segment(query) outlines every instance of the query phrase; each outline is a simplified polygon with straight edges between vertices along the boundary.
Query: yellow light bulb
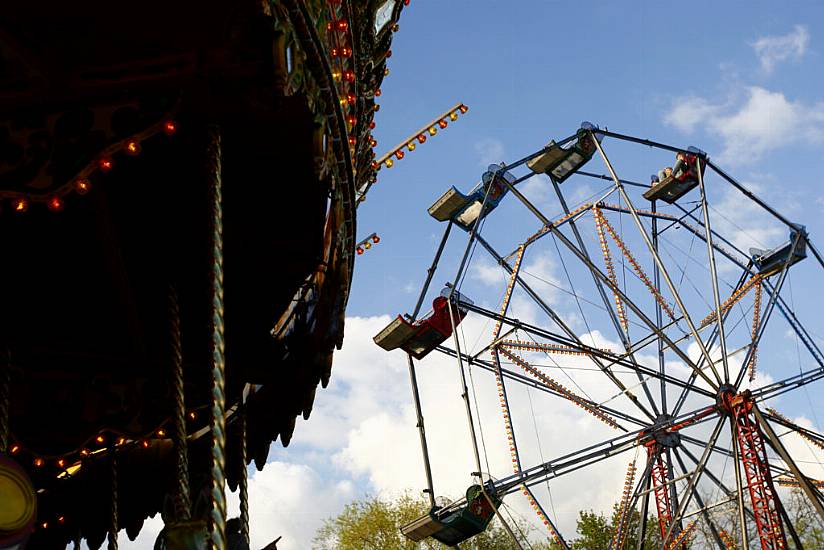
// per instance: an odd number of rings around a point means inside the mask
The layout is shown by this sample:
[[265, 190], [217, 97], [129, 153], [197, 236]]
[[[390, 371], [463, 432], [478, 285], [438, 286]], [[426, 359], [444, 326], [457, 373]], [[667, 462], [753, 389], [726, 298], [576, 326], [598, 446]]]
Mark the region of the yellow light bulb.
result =
[[413, 142], [409, 142], [407, 145], [408, 150], [410, 151], [414, 151], [416, 147], [416, 144]]
[[437, 133], [437, 129], [435, 126], [431, 126], [428, 131], [430, 135], [431, 136], [435, 136]]
[[391, 159], [387, 159], [385, 162], [385, 166], [388, 168], [390, 168], [394, 165], [394, 161]]

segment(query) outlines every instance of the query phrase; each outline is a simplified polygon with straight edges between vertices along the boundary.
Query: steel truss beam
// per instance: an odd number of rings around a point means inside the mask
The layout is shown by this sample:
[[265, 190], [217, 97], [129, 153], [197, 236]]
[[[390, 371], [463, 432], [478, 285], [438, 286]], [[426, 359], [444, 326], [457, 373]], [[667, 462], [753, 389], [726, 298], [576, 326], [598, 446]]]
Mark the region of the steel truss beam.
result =
[[[591, 269], [594, 274], [628, 305], [647, 327], [660, 337], [684, 363], [696, 371], [696, 365], [666, 334], [659, 330], [653, 321], [649, 319], [637, 305], [616, 285], [596, 266], [561, 232], [552, 226], [548, 219], [521, 193], [504, 179], [504, 182], [510, 190], [546, 227], [571, 251], [585, 264]], [[717, 389], [718, 385], [703, 372], [697, 369], [700, 376], [713, 388]]]
[[[635, 370], [652, 377], [663, 380], [678, 387], [687, 388], [706, 397], [715, 399], [715, 393], [699, 387], [692, 387], [689, 383], [666, 374], [662, 377], [659, 371], [639, 364], [633, 364], [602, 350], [585, 344], [578, 339], [571, 339], [539, 328], [512, 318], [502, 316], [494, 312], [473, 304], [461, 301], [460, 305], [468, 310], [482, 315], [496, 321], [501, 321], [511, 326], [563, 345], [574, 348], [589, 356], [593, 356], [610, 362], [602, 367], [608, 369], [614, 366], [620, 366], [628, 369]], [[621, 391], [628, 391], [625, 387]]]

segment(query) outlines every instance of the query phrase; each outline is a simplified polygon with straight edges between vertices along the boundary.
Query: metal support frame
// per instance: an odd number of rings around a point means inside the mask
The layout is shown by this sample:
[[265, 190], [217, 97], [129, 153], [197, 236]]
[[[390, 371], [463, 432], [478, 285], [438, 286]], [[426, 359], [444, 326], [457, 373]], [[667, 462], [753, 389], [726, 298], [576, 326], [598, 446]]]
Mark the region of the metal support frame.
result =
[[[724, 418], [722, 417], [716, 425], [708, 441], [708, 445], [696, 467], [690, 479], [686, 493], [688, 494], [681, 502], [676, 512], [673, 517], [677, 520], [683, 517], [684, 512], [691, 500], [692, 494], [696, 487], [699, 480], [706, 469], [706, 464], [712, 452], [712, 448], [717, 440], [723, 426]], [[674, 527], [676, 523], [674, 520], [670, 525], [668, 530], [662, 541], [665, 547], [673, 535]]]
[[639, 498], [643, 496], [638, 528], [636, 546], [636, 550], [643, 550], [646, 535], [651, 487], [651, 473], [652, 463], [648, 461], [643, 474], [638, 485], [639, 490], [643, 486], [641, 492], [637, 493]]
[[753, 405], [753, 412], [758, 424], [763, 430], [773, 448], [789, 468], [799, 483], [802, 489], [823, 521], [824, 521], [824, 506], [822, 503], [822, 497], [820, 492], [800, 470], [795, 462], [787, 451], [780, 439], [766, 420], [764, 416], [756, 405]]
[[434, 493], [432, 473], [425, 431], [424, 419], [422, 413], [419, 393], [414, 363], [412, 356], [407, 354], [409, 373], [416, 415], [416, 426], [418, 430], [423, 460], [427, 486], [425, 490], [427, 494], [432, 508], [436, 506]]
[[[591, 134], [593, 140], [622, 197], [626, 202], [631, 215], [646, 245], [661, 273], [691, 333], [717, 380], [721, 380], [709, 353], [694, 324], [679, 294], [653, 244], [642, 223], [627, 193], [616, 174], [600, 143], [596, 140], [595, 136]], [[716, 383], [710, 383], [715, 390], [719, 387]]]
[[[700, 509], [703, 519], [707, 524], [715, 541], [721, 550], [726, 550], [726, 546], [721, 538], [719, 531], [717, 527], [707, 511], [706, 506], [696, 487], [692, 493]], [[683, 460], [680, 456], [678, 449], [674, 449], [673, 454], [678, 465], [684, 476], [689, 475]]]
[[417, 318], [418, 313], [419, 313], [424, 299], [432, 279], [436, 271], [443, 251], [447, 241], [453, 224], [451, 220], [448, 223], [438, 248], [431, 264], [427, 271], [427, 276], [418, 299], [415, 307], [411, 316], [413, 320]]
[[709, 216], [709, 210], [706, 197], [706, 189], [704, 183], [701, 159], [696, 158], [696, 168], [701, 197], [701, 205], [703, 213], [704, 223], [706, 234], [707, 253], [709, 264], [716, 315], [716, 324], [719, 337], [724, 375], [724, 383], [729, 383], [729, 370], [727, 354], [726, 338], [723, 318], [721, 314], [721, 305], [714, 249], [712, 241], [712, 234]]
[[766, 450], [759, 425], [754, 414], [755, 404], [744, 400], [732, 406], [732, 417], [735, 424], [737, 443], [743, 470], [746, 476], [758, 535], [763, 550], [782, 549], [787, 547], [786, 537], [776, 502], [778, 498], [768, 465]]
[[[507, 369], [502, 366], [501, 371], [502, 376], [508, 380], [511, 380], [527, 387], [538, 390], [556, 397], [567, 398], [563, 394], [535, 379], [518, 372]], [[622, 411], [603, 405], [594, 402], [580, 396], [580, 401], [584, 404], [592, 408], [597, 408], [611, 416], [625, 421], [640, 427], [647, 427], [648, 423], [642, 421]], [[463, 360], [470, 364], [478, 367], [494, 374], [497, 372], [497, 365], [468, 355], [464, 353], [461, 353]], [[451, 357], [457, 356], [455, 350], [440, 345], [436, 350]]]
[[[618, 336], [621, 341], [630, 360], [634, 364], [638, 364], [635, 358], [631, 343], [627, 335], [621, 327], [620, 322], [615, 312], [611, 306], [603, 285], [593, 270], [589, 269], [590, 273], [607, 312]], [[586, 258], [591, 260], [583, 239], [574, 220], [570, 218], [569, 223], [570, 228], [582, 253]], [[636, 375], [643, 388], [644, 392], [653, 411], [653, 414], [657, 416], [659, 412], [645, 379], [641, 376], [640, 372], [636, 371]], [[549, 178], [553, 186], [560, 203], [566, 215], [570, 215], [570, 211], [559, 185], [550, 173]], [[655, 324], [660, 328], [660, 321]]]
[[[749, 363], [754, 354], [765, 331], [770, 318], [778, 296], [782, 288], [789, 270], [790, 262], [788, 261], [782, 268], [779, 278], [774, 291], [770, 294], [770, 298], [764, 312], [755, 338], [751, 344], [736, 378], [734, 385], [736, 389], [740, 388]], [[792, 257], [801, 238], [801, 232], [798, 232], [789, 252], [789, 257]]]
[[[659, 371], [637, 364], [630, 363], [621, 358], [585, 344], [576, 337], [571, 338], [547, 331], [515, 319], [504, 317], [476, 305], [461, 302], [462, 307], [466, 307], [469, 311], [477, 313], [494, 320], [502, 320], [511, 326], [560, 344], [576, 348], [587, 355], [609, 362], [603, 365], [603, 369], [608, 369], [614, 366], [620, 366], [630, 369], [635, 369], [651, 377], [663, 379], [676, 386], [687, 388], [700, 394], [714, 399], [715, 393], [699, 387], [692, 387], [689, 383], [666, 374], [662, 377]], [[647, 418], [654, 420], [655, 418], [648, 414]], [[619, 386], [622, 392], [627, 390]], [[524, 288], [525, 283], [519, 282]]]
[[460, 344], [458, 336], [453, 304], [453, 297], [462, 275], [470, 254], [479, 227], [484, 217], [484, 212], [492, 185], [487, 188], [481, 207], [479, 216], [474, 223], [461, 261], [447, 297], [448, 303], [447, 307], [449, 314], [452, 331], [453, 343], [457, 353], [456, 357], [460, 376], [461, 387], [467, 419], [476, 466], [476, 470], [473, 474], [483, 483], [482, 469], [479, 449], [475, 429], [462, 358]]
[[736, 484], [737, 505], [741, 535], [741, 540], [742, 548], [749, 549], [749, 536], [747, 530], [744, 499], [744, 483], [742, 475], [738, 444], [738, 429], [735, 421], [731, 416], [730, 423], [732, 438], [732, 446], [735, 478]]
[[[623, 185], [646, 187], [646, 185], [619, 179], [603, 149], [591, 131], [590, 135], [610, 174], [608, 177], [578, 171], [583, 175], [612, 181], [618, 191], [628, 206], [626, 210], [632, 217], [654, 261], [655, 290], [660, 294], [662, 276], [680, 310], [683, 320], [687, 323], [690, 335], [696, 342], [701, 350], [702, 358], [695, 363], [676, 345], [690, 336], [681, 337], [674, 343], [664, 331], [672, 325], [663, 328], [660, 304], [656, 304], [656, 319], [654, 323], [592, 262], [573, 218], [567, 220], [578, 243], [577, 247], [509, 182], [505, 182], [510, 191], [544, 224], [545, 233], [551, 233], [579, 259], [590, 271], [599, 293], [614, 324], [616, 320], [605, 291], [604, 284], [614, 292], [641, 320], [652, 333], [633, 345], [622, 331], [617, 331], [627, 353], [617, 356], [585, 346], [556, 313], [523, 281], [518, 273], [507, 262], [512, 255], [503, 258], [477, 233], [483, 217], [479, 216], [472, 228], [467, 245], [452, 287], [454, 291], [463, 275], [474, 242], [480, 243], [490, 254], [512, 277], [513, 283], [519, 284], [525, 291], [561, 329], [562, 334], [544, 330], [506, 317], [507, 302], [500, 316], [479, 307], [461, 303], [461, 306], [495, 320], [500, 324], [507, 323], [514, 329], [521, 329], [560, 344], [576, 348], [587, 355], [633, 402], [645, 415], [653, 419], [650, 413], [626, 387], [615, 377], [609, 368], [619, 365], [633, 370], [643, 386], [651, 407], [658, 413], [654, 399], [648, 390], [645, 375], [656, 378], [660, 381], [662, 411], [666, 414], [666, 382], [681, 386], [683, 391], [672, 411], [674, 417], [666, 425], [672, 426], [691, 418], [698, 418], [692, 423], [708, 421], [718, 415], [701, 416], [702, 410], [677, 416], [685, 403], [687, 394], [695, 392], [714, 397], [714, 392], [703, 391], [694, 384], [699, 376], [714, 390], [718, 390], [720, 383], [729, 383], [730, 378], [725, 329], [724, 324], [729, 312], [722, 313], [718, 274], [715, 257], [717, 251], [744, 270], [736, 288], [740, 288], [748, 274], [754, 275], [752, 264], [746, 265], [715, 243], [715, 236], [744, 257], [749, 257], [728, 241], [712, 230], [702, 168], [703, 163], [788, 227], [795, 228], [793, 224], [709, 161], [702, 153], [696, 161], [699, 185], [701, 193], [700, 204], [704, 220], [699, 220], [692, 214], [699, 206], [688, 212], [680, 204], [673, 204], [684, 212], [684, 217], [677, 219], [671, 216], [659, 216], [672, 222], [663, 231], [678, 223], [705, 241], [713, 290], [713, 299], [715, 307], [715, 326], [710, 336], [706, 341], [702, 339], [660, 257], [658, 247], [659, 227], [655, 201], [653, 201], [653, 212], [640, 212], [635, 209]], [[738, 458], [742, 435], [739, 431], [735, 421], [731, 422], [733, 430], [733, 452], [717, 447], [716, 443], [726, 421], [726, 417], [720, 417], [704, 447], [703, 455], [698, 459], [684, 447], [680, 449], [697, 464], [693, 473], [688, 473], [677, 448], [672, 454], [685, 475], [676, 479], [671, 469], [667, 470], [667, 481], [659, 480], [656, 484], [652, 478], [653, 461], [648, 462], [648, 472], [638, 484], [633, 495], [633, 503], [637, 503], [638, 498], [645, 497], [643, 518], [639, 527], [639, 549], [642, 544], [646, 528], [646, 511], [650, 492], [655, 492], [656, 485], [660, 488], [671, 487], [675, 498], [678, 494], [674, 490], [677, 479], [689, 478], [684, 498], [678, 504], [666, 531], [663, 535], [665, 545], [674, 537], [676, 524], [683, 518], [693, 496], [701, 509], [689, 515], [701, 513], [708, 524], [716, 543], [723, 548], [723, 541], [717, 528], [706, 511], [713, 506], [706, 506], [697, 490], [697, 485], [704, 473], [728, 495], [737, 494], [743, 546], [747, 545], [746, 515], [753, 517], [753, 512], [743, 503], [743, 489], [748, 488], [752, 493], [753, 483], [743, 486], [741, 467]], [[523, 469], [518, 456], [515, 475], [496, 481], [492, 485], [498, 495], [512, 493], [519, 487], [528, 491], [530, 487], [551, 479], [580, 469], [632, 448], [641, 434], [649, 432], [649, 424], [624, 413], [615, 415], [642, 428], [568, 454], [535, 467]], [[742, 368], [735, 380], [735, 388], [739, 387], [750, 358], [764, 333], [768, 321], [773, 309], [777, 307], [818, 363], [819, 368], [802, 373], [753, 392], [753, 399], [760, 400], [771, 398], [824, 377], [824, 355], [792, 312], [780, 295], [789, 267], [789, 263], [782, 268], [777, 284], [773, 287], [766, 279], [763, 284], [771, 297], [759, 326], [757, 334], [749, 346]], [[495, 341], [481, 352], [491, 351], [494, 361], [490, 363], [479, 359], [479, 354], [473, 356], [462, 353], [456, 329], [457, 324], [454, 313], [450, 307], [450, 319], [452, 324], [454, 351], [440, 345], [437, 350], [456, 357], [460, 371], [463, 393], [478, 472], [474, 473], [481, 477], [480, 458], [466, 383], [463, 361], [495, 373], [503, 388], [505, 379], [516, 381], [552, 394], [558, 394], [527, 377], [502, 367], [497, 351], [500, 338], [500, 330], [496, 330]], [[786, 452], [779, 438], [769, 426], [757, 407], [753, 404], [753, 413], [759, 425], [763, 427], [770, 443], [779, 454], [799, 481], [816, 507], [818, 513], [824, 518], [824, 498], [800, 472], [790, 456]], [[713, 452], [733, 456], [737, 471], [736, 475], [737, 491], [731, 491], [707, 469], [707, 463]], [[687, 383], [665, 375], [663, 362], [665, 349], [670, 349], [693, 370]], [[417, 384], [414, 380], [414, 364], [410, 358], [410, 374], [413, 380], [413, 390], [419, 421], [419, 428], [429, 487], [430, 498], [433, 498], [431, 477], [419, 398], [417, 394]], [[654, 340], [658, 342], [658, 357], [659, 363], [657, 371], [640, 366], [635, 360], [634, 354]], [[417, 316], [446, 242], [451, 226], [450, 221], [428, 275], [412, 317]], [[616, 133], [598, 130], [604, 135], [674, 152], [683, 152], [686, 150], [656, 142]], [[823, 269], [824, 259], [806, 237], [797, 232], [790, 251], [791, 256], [803, 238]], [[710, 349], [717, 337], [719, 342], [724, 375], [720, 375], [710, 355]], [[776, 511], [783, 515], [791, 535], [798, 545], [797, 536], [787, 517], [786, 512], [776, 498]], [[570, 216], [569, 208], [557, 183], [550, 178], [563, 208], [565, 213]], [[652, 217], [652, 237], [647, 233], [640, 216]], [[501, 169], [513, 168], [542, 153], [542, 150]], [[765, 457], [765, 469], [763, 475], [770, 476], [770, 470], [782, 471], [766, 462]], [[707, 376], [702, 370], [708, 366], [718, 384]], [[694, 220], [701, 230], [697, 230], [685, 221], [686, 217]], [[513, 539], [520, 546], [513, 532], [496, 510]], [[509, 413], [509, 405], [504, 388], [504, 409]], [[686, 440], [698, 445], [704, 442], [686, 436]], [[514, 182], [519, 182], [534, 176], [529, 174]], [[564, 143], [577, 137], [574, 135], [565, 139]], [[482, 205], [482, 214], [486, 203], [486, 196]], [[513, 446], [517, 449], [513, 432]], [[664, 459], [660, 451], [656, 456]], [[489, 498], [484, 487], [484, 497]], [[609, 408], [603, 407], [605, 411], [611, 412]], [[747, 458], [742, 456], [746, 466]], [[666, 488], [662, 494], [668, 495]], [[452, 292], [448, 298], [452, 301]]]
[[[642, 321], [649, 329], [665, 342], [675, 354], [702, 377], [712, 388], [717, 390], [718, 385], [703, 372], [697, 369], [695, 364], [664, 332], [660, 331], [657, 327], [629, 297], [616, 285], [576, 247], [557, 228], [553, 227], [547, 218], [521, 193], [504, 180], [515, 196], [535, 215], [539, 218], [562, 243], [597, 275], [599, 279], [607, 285]], [[483, 240], [478, 240], [483, 244]]]

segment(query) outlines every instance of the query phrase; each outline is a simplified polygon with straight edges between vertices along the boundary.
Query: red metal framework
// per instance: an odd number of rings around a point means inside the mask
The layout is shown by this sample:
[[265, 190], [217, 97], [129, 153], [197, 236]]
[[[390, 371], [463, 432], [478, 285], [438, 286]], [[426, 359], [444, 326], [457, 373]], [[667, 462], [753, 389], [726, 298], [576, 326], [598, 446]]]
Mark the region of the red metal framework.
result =
[[665, 540], [672, 520], [672, 506], [667, 483], [669, 468], [663, 446], [654, 442], [647, 445], [648, 461], [653, 463], [650, 474], [653, 491], [655, 497], [659, 528], [663, 539]]
[[770, 471], [763, 438], [760, 428], [752, 412], [754, 402], [747, 391], [730, 399], [731, 410], [735, 423], [740, 456], [746, 477], [751, 500], [753, 514], [762, 550], [772, 550], [788, 548], [783, 525], [780, 518], [778, 498]]

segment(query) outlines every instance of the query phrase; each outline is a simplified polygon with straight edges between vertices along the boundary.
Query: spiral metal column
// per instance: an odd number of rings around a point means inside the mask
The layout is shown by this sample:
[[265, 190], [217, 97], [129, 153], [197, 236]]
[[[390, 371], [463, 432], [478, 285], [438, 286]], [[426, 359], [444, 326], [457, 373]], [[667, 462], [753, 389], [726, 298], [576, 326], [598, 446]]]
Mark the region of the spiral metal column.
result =
[[222, 180], [221, 175], [221, 136], [218, 126], [208, 126], [207, 131], [207, 176], [211, 193], [212, 225], [213, 234], [212, 297], [212, 380], [211, 403], [212, 458], [211, 475], [211, 505], [209, 527], [210, 546], [214, 550], [225, 550], [227, 545], [226, 530], [225, 461], [226, 426], [225, 421], [225, 352], [224, 329], [223, 268]]
[[109, 451], [110, 455], [109, 457], [111, 473], [111, 514], [107, 548], [109, 550], [118, 550], [118, 541], [117, 539], [119, 527], [118, 508], [118, 491], [117, 468], [117, 462], [116, 453], [114, 447], [110, 446]]
[[10, 360], [8, 350], [4, 350], [0, 359], [0, 453], [4, 453], [8, 452], [10, 432], [10, 401], [11, 397], [10, 386]]
[[250, 545], [249, 518], [248, 493], [247, 449], [247, 416], [245, 406], [240, 415], [239, 421], [240, 453], [240, 461], [241, 473], [239, 483], [240, 521], [240, 527], [241, 535], [246, 544]]
[[186, 419], [182, 348], [181, 343], [179, 303], [176, 290], [172, 287], [170, 291], [169, 303], [170, 311], [170, 325], [172, 344], [173, 389], [175, 401], [174, 416], [174, 441], [176, 456], [176, 476], [177, 486], [174, 501], [176, 520], [181, 521], [189, 520], [191, 516], [191, 501], [189, 483]]

